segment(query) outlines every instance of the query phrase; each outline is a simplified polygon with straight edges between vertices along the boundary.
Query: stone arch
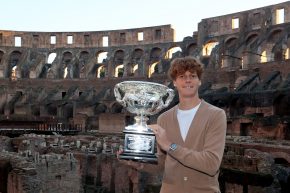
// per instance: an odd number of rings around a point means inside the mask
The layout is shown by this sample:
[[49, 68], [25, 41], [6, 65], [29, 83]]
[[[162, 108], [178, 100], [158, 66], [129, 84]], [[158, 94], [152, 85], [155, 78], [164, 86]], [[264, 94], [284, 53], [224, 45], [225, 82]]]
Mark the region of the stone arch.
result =
[[124, 62], [125, 54], [124, 50], [117, 50], [116, 52], [115, 50], [114, 57], [114, 64], [117, 65], [125, 63]]
[[234, 46], [234, 44], [235, 46], [238, 40], [238, 37], [234, 36], [231, 36], [225, 39], [225, 41], [224, 46], [225, 44], [225, 48], [229, 48]]
[[73, 57], [73, 54], [69, 51], [65, 51], [62, 55], [62, 63], [68, 64], [69, 63], [70, 63]]
[[250, 47], [258, 38], [258, 33], [255, 32], [253, 33], [248, 34], [246, 38], [244, 39], [246, 40], [245, 43], [248, 48], [250, 48]]
[[73, 55], [70, 51], [65, 51], [62, 55], [62, 60], [61, 65], [62, 63], [61, 76], [63, 78], [73, 78], [74, 66], [72, 65]]
[[211, 41], [206, 41], [208, 42], [203, 45], [202, 54], [204, 56], [210, 56], [212, 51], [219, 43], [217, 40], [209, 40]]
[[57, 53], [56, 52], [52, 52], [48, 54], [47, 62], [45, 63], [52, 64], [54, 62], [57, 56]]
[[123, 77], [124, 73], [124, 65], [122, 64], [118, 65], [117, 65], [114, 70], [115, 74], [114, 72], [114, 77]]
[[180, 46], [174, 46], [170, 48], [167, 50], [167, 51], [165, 55], [165, 59], [171, 59], [176, 57], [180, 57], [182, 52], [182, 50]]
[[242, 66], [242, 62], [241, 49], [239, 50], [237, 49], [241, 47], [236, 46], [238, 45], [238, 38], [235, 36], [231, 36], [227, 38], [226, 38], [224, 42], [224, 50], [222, 55], [221, 56], [221, 68], [230, 67], [237, 67], [241, 68]]
[[290, 33], [286, 34], [285, 41], [284, 41], [282, 46], [283, 52], [283, 59], [287, 60], [288, 59], [290, 58], [290, 48], [289, 50], [290, 46], [290, 34], [288, 34]]
[[185, 55], [188, 56], [195, 56], [195, 55], [197, 51], [198, 47], [196, 43], [191, 43], [193, 44], [189, 44], [186, 48], [185, 51]]
[[283, 29], [279, 28], [276, 28], [272, 30], [269, 34], [268, 39], [267, 37], [267, 42], [275, 43], [277, 42], [282, 38], [283, 34]]
[[247, 35], [245, 39], [245, 44], [243, 52], [242, 61], [242, 68], [247, 68], [249, 64], [256, 63], [259, 61], [259, 54], [258, 56], [257, 50], [253, 51], [252, 45], [254, 45], [254, 43], [258, 41], [258, 36], [259, 34], [255, 32], [252, 32]]
[[79, 61], [81, 66], [83, 66], [88, 62], [89, 58], [90, 55], [88, 51], [81, 51], [80, 54]]
[[259, 46], [257, 50], [258, 51], [257, 54], [259, 55], [259, 59], [258, 62], [263, 63], [269, 62], [270, 61], [271, 53], [269, 50], [270, 50], [269, 46], [268, 48], [264, 48], [260, 46]]
[[[260, 62], [262, 63], [274, 61], [275, 55], [275, 53], [273, 53], [273, 49], [275, 46], [275, 45], [279, 44], [280, 41], [283, 35], [282, 30], [283, 29], [278, 28], [274, 28], [269, 34], [267, 38], [258, 48], [258, 54], [260, 54]], [[276, 58], [282, 58], [282, 53], [280, 49], [282, 48], [279, 49], [275, 49], [279, 51], [276, 54]]]
[[41, 78], [46, 78], [48, 76], [48, 72], [51, 71], [52, 66], [55, 61], [56, 61], [57, 53], [55, 52], [52, 52], [48, 53], [48, 58], [47, 56], [46, 62], [43, 66], [40, 73], [38, 77]]
[[157, 47], [155, 47], [151, 49], [150, 54], [150, 62], [152, 63], [157, 62], [161, 60], [162, 51], [161, 48]]
[[105, 65], [102, 65], [98, 67], [96, 73], [96, 77], [99, 78], [104, 78], [106, 73], [106, 70]]
[[272, 47], [273, 59], [275, 61], [281, 61], [285, 58], [284, 56], [284, 52], [286, 51], [284, 51], [281, 43], [277, 43], [279, 44], [275, 44], [273, 48]]
[[135, 48], [132, 54], [132, 62], [137, 64], [137, 63], [141, 62], [142, 58], [143, 60], [144, 54], [144, 50], [140, 48], [136, 48], [136, 50]]
[[160, 64], [161, 66], [160, 62], [153, 62], [153, 63], [149, 65], [148, 74], [148, 76], [149, 78], [153, 76], [154, 75], [156, 75], [160, 73], [159, 69], [160, 71]]
[[135, 48], [132, 54], [131, 63], [128, 67], [130, 68], [128, 69], [130, 74], [135, 76], [139, 75], [138, 71], [140, 70], [138, 70], [141, 66], [142, 68], [144, 56], [144, 50], [140, 48], [136, 48], [136, 50]]
[[282, 44], [281, 39], [285, 36], [282, 34], [284, 34], [282, 29], [279, 28], [274, 30], [270, 33], [268, 40], [269, 42], [273, 43], [273, 46], [271, 51], [273, 56], [273, 60], [276, 61], [280, 61], [284, 59], [285, 57], [284, 58], [283, 42]]
[[20, 51], [13, 51], [10, 55], [9, 61], [8, 64], [7, 74], [6, 77], [9, 78], [14, 79], [18, 78], [16, 76], [16, 69], [18, 68], [19, 62], [21, 58], [22, 54]]
[[104, 63], [107, 59], [108, 52], [107, 51], [101, 50], [102, 51], [99, 51], [96, 53], [96, 57], [97, 63]]
[[97, 64], [97, 66], [95, 63], [90, 65], [95, 65], [91, 67], [90, 73], [94, 74], [94, 77], [101, 78], [103, 78], [107, 76], [107, 74], [108, 66], [104, 64], [107, 64], [108, 56], [108, 52], [104, 50], [99, 50], [101, 51], [96, 52], [95, 56]]
[[78, 61], [78, 65], [76, 65], [77, 69], [75, 70], [80, 74], [78, 75], [77, 76], [83, 77], [83, 72], [84, 74], [86, 64], [89, 62], [90, 54], [88, 51], [81, 51], [79, 57]]
[[4, 53], [1, 49], [0, 52], [0, 67], [2, 63], [1, 64], [2, 61], [3, 56], [4, 58]]
[[125, 52], [122, 50], [117, 50], [114, 54], [114, 60], [113, 58], [114, 65], [113, 63], [114, 71], [114, 77], [123, 77], [124, 73], [124, 66]]
[[134, 76], [138, 76], [140, 74], [138, 72], [139, 64], [133, 64], [132, 67], [132, 72]]

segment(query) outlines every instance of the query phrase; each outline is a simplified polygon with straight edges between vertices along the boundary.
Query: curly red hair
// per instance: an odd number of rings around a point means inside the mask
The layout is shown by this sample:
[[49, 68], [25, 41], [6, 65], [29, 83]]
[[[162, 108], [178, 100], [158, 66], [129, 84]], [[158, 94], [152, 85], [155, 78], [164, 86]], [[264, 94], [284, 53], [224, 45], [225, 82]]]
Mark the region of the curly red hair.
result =
[[198, 60], [193, 57], [192, 57], [186, 56], [188, 57], [179, 58], [175, 58], [171, 63], [168, 73], [169, 78], [173, 79], [171, 80], [176, 80], [177, 76], [184, 74], [187, 70], [188, 71], [192, 73], [196, 72], [197, 75], [200, 80], [201, 80], [202, 75], [203, 71], [202, 64]]

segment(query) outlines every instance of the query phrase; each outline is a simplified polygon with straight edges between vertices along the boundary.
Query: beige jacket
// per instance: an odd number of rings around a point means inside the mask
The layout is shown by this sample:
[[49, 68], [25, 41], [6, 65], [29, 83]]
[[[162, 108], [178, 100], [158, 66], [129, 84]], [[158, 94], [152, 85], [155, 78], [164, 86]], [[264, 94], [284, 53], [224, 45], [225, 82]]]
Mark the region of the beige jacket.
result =
[[178, 105], [165, 112], [159, 116], [157, 123], [166, 130], [169, 140], [179, 145], [178, 148], [174, 151], [169, 150], [168, 153], [159, 151], [158, 156], [159, 167], [164, 168], [163, 182], [160, 193], [220, 193], [218, 181], [219, 168], [222, 160], [225, 145], [226, 127], [227, 125], [225, 112], [221, 109], [202, 101], [200, 106], [192, 122], [185, 141], [182, 139], [177, 118], [177, 113]]

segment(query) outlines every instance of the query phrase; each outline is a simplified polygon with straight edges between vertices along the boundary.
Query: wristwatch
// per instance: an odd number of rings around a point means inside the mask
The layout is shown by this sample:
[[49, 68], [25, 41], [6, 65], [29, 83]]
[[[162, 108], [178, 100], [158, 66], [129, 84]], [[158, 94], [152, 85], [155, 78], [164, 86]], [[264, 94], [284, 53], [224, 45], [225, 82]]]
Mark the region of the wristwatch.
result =
[[175, 151], [177, 148], [177, 144], [173, 143], [170, 145], [169, 151], [170, 150], [171, 151]]

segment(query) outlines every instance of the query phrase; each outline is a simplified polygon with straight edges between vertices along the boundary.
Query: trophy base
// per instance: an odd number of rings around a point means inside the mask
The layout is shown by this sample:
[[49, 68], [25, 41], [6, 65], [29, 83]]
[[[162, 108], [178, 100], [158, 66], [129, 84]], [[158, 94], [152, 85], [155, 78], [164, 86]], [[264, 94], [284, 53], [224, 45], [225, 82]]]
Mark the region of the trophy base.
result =
[[158, 162], [158, 160], [156, 156], [154, 155], [148, 155], [140, 154], [126, 153], [122, 153], [119, 155], [119, 159], [127, 160], [131, 160], [133, 161], [146, 163], [157, 164]]
[[152, 163], [157, 163], [156, 148], [155, 136], [153, 132], [148, 131], [144, 132], [140, 132], [132, 130], [124, 130], [125, 136], [124, 151], [119, 156], [120, 159], [130, 160], [139, 162]]

